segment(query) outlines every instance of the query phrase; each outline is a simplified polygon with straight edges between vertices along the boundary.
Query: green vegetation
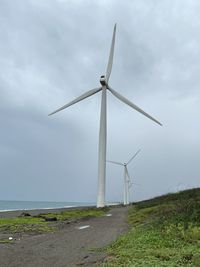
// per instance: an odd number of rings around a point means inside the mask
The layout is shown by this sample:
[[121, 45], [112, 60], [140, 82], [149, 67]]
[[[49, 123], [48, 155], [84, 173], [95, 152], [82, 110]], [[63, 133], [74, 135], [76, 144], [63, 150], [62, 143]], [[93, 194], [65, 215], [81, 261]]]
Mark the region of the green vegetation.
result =
[[[7, 233], [11, 234], [18, 233], [42, 233], [55, 231], [59, 222], [64, 221], [71, 219], [79, 219], [84, 218], [101, 216], [105, 214], [105, 213], [108, 209], [106, 208], [102, 209], [90, 208], [86, 208], [88, 209], [75, 210], [71, 210], [63, 211], [59, 213], [55, 213], [41, 214], [37, 216], [32, 217], [30, 216], [25, 217], [7, 218], [0, 218], [0, 233]], [[51, 217], [52, 218], [56, 219], [54, 221], [50, 221]]]
[[129, 231], [118, 239], [110, 246], [104, 250], [110, 255], [103, 264], [104, 267], [123, 267], [194, 267], [200, 267], [200, 188], [180, 192], [175, 194], [170, 194], [134, 204], [129, 209], [128, 221], [130, 226], [130, 231]]
[[107, 210], [108, 212], [108, 208], [97, 209], [95, 208], [87, 208], [89, 209], [75, 210], [63, 211], [59, 213], [54, 213], [42, 214], [41, 217], [44, 218], [55, 218], [60, 221], [64, 221], [70, 219], [77, 219], [81, 218], [98, 217], [104, 215]]
[[13, 241], [8, 239], [0, 239], [0, 244], [9, 244], [13, 243]]
[[6, 218], [1, 218], [0, 221], [0, 232], [13, 234], [16, 233], [28, 232], [31, 233], [40, 233], [53, 231], [53, 227], [51, 227], [50, 228], [49, 223], [45, 222], [44, 219], [40, 218], [36, 218], [29, 216], [31, 217], [26, 217]]

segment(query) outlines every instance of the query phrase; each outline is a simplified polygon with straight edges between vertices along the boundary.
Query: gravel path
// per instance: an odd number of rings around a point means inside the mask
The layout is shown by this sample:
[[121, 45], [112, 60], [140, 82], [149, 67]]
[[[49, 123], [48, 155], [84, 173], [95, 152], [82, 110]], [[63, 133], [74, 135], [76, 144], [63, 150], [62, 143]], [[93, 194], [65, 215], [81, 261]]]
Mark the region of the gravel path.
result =
[[[100, 262], [105, 256], [105, 254], [101, 252], [95, 252], [91, 249], [100, 248], [110, 243], [114, 240], [127, 229], [127, 225], [125, 221], [128, 207], [115, 207], [110, 210], [106, 216], [95, 218], [86, 219], [79, 222], [68, 225], [54, 233], [31, 236], [24, 236], [12, 244], [0, 244], [0, 266], [5, 267], [69, 267], [82, 266], [86, 267], [93, 266], [99, 266]], [[108, 215], [112, 213], [112, 217]]]

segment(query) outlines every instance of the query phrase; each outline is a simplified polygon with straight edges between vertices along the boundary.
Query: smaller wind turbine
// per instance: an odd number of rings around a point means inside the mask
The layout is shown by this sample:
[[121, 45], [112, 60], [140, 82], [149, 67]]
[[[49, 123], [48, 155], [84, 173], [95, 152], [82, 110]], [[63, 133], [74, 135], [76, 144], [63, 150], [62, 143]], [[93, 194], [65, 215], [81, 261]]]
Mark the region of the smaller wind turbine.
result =
[[128, 187], [127, 194], [127, 204], [131, 203], [130, 202], [129, 199], [130, 201], [130, 188], [134, 185], [139, 185], [139, 184], [132, 182], [128, 171], [127, 169], [127, 178], [128, 176], [127, 183], [127, 189]]
[[130, 188], [132, 187], [133, 183], [132, 184], [131, 180], [128, 170], [127, 166], [138, 154], [141, 150], [140, 148], [131, 158], [128, 162], [123, 163], [114, 161], [107, 160], [107, 162], [123, 166], [124, 168], [124, 205], [125, 205], [129, 204], [130, 192]]

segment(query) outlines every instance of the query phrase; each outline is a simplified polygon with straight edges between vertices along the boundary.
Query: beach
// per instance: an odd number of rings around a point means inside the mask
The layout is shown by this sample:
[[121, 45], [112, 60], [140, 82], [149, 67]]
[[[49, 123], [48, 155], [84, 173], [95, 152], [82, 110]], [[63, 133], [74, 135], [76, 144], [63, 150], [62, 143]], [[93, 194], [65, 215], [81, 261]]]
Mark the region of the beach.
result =
[[[94, 217], [71, 220], [64, 223], [54, 232], [38, 234], [28, 234], [26, 233], [16, 234], [12, 236], [13, 240], [12, 244], [0, 244], [0, 266], [8, 267], [14, 267], [18, 266], [23, 267], [31, 267], [36, 266], [47, 267], [56, 266], [60, 267], [87, 266], [100, 266], [106, 255], [105, 253], [95, 250], [96, 249], [101, 248], [109, 244], [117, 238], [118, 236], [126, 231], [128, 227], [126, 221], [128, 207], [119, 206], [113, 207], [113, 206], [103, 215], [98, 217]], [[63, 211], [70, 210], [63, 207], [63, 209], [53, 209], [31, 210], [26, 212], [33, 216], [43, 213], [57, 213]], [[19, 216], [23, 211], [9, 211], [7, 212], [1, 212], [0, 217], [9, 218]], [[71, 208], [71, 210], [83, 210], [87, 207], [77, 207], [75, 208]], [[9, 238], [9, 236], [4, 234], [4, 238]]]

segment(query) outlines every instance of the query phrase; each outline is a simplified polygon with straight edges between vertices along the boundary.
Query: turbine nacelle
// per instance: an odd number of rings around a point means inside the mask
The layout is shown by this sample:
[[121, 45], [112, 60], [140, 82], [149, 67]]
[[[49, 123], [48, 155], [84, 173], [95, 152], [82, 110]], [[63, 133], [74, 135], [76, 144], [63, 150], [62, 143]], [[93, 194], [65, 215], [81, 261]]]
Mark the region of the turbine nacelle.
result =
[[102, 86], [107, 86], [106, 78], [105, 75], [102, 75], [100, 78], [100, 82]]

